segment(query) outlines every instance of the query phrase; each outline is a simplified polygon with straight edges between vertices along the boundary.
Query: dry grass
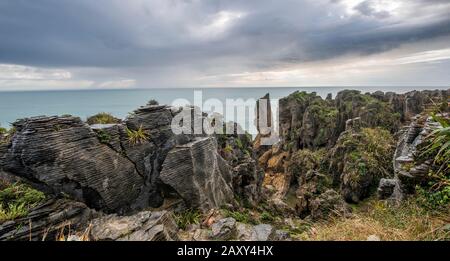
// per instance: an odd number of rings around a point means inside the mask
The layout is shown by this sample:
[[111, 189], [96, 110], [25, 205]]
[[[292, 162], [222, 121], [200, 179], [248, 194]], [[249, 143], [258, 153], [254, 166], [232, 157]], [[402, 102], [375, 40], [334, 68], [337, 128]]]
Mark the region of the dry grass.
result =
[[393, 207], [389, 206], [383, 201], [370, 200], [355, 210], [351, 218], [340, 218], [324, 223], [318, 223], [313, 226], [306, 232], [298, 236], [304, 240], [310, 240], [353, 241], [365, 241], [369, 235], [375, 235], [384, 241], [410, 241], [433, 240], [450, 240], [450, 228], [449, 230], [450, 217], [449, 213], [432, 213], [423, 209], [411, 200], [406, 202], [398, 207]]

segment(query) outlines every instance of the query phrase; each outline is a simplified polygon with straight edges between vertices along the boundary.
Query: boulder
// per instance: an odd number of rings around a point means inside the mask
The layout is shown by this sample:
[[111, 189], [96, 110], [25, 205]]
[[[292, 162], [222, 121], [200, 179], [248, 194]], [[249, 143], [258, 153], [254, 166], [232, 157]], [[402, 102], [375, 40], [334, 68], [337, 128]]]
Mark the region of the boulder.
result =
[[381, 199], [386, 199], [390, 197], [391, 197], [394, 192], [395, 188], [397, 185], [397, 180], [393, 179], [388, 179], [382, 178], [384, 179], [381, 179], [377, 190], [378, 198]]
[[275, 230], [272, 225], [266, 224], [261, 224], [254, 226], [254, 232], [252, 236], [252, 241], [271, 241], [275, 239]]
[[233, 239], [232, 238], [236, 236], [236, 221], [235, 219], [230, 217], [231, 218], [226, 218], [219, 220], [211, 226], [212, 233], [211, 234], [211, 239], [214, 240], [223, 240], [221, 241]]
[[218, 154], [216, 140], [212, 137], [205, 137], [203, 138], [197, 138], [192, 142], [182, 145], [176, 147], [169, 152], [163, 164], [162, 172], [160, 174], [160, 178], [162, 182], [174, 189], [185, 202], [188, 207], [195, 208], [199, 208], [206, 211], [213, 208], [218, 208], [227, 203], [232, 203], [234, 199], [233, 189], [230, 187], [231, 181], [231, 172], [229, 167], [225, 160]]
[[19, 120], [12, 125], [16, 128], [11, 144], [4, 154], [0, 154], [0, 167], [13, 174], [45, 185], [50, 192], [57, 193], [63, 192], [78, 200], [85, 202], [89, 207], [111, 211], [116, 211], [127, 208], [137, 197], [143, 184], [143, 179], [138, 173], [133, 163], [129, 160], [99, 141], [95, 132], [78, 118], [69, 116], [67, 117], [38, 117]]
[[118, 216], [115, 214], [102, 217], [93, 220], [91, 224], [90, 238], [95, 241], [159, 241], [169, 241], [178, 240], [177, 232], [178, 228], [171, 213], [166, 211], [157, 212], [143, 211], [131, 216]]

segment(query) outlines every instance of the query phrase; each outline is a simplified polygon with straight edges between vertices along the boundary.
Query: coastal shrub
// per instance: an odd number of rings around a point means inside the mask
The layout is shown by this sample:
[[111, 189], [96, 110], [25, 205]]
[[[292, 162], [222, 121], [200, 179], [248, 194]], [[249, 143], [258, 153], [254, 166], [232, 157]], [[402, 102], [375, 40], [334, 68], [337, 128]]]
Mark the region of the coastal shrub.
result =
[[13, 184], [2, 184], [0, 187], [0, 221], [11, 220], [22, 217], [26, 216], [28, 214], [28, 210], [36, 206], [44, 200], [45, 200], [45, 194], [32, 188], [27, 185], [20, 183], [15, 183]]
[[12, 138], [16, 132], [16, 128], [15, 127], [11, 127], [9, 130], [5, 128], [0, 127], [0, 143], [6, 143], [10, 142]]
[[142, 125], [137, 129], [139, 130], [135, 130], [129, 129], [127, 126], [126, 130], [128, 138], [128, 142], [133, 145], [140, 144], [144, 143], [144, 142], [148, 141], [149, 137], [149, 134], [143, 129]]
[[6, 134], [7, 133], [7, 129], [2, 127], [1, 126], [0, 124], [0, 136]]
[[103, 130], [100, 130], [97, 132], [97, 136], [100, 142], [106, 144], [110, 142], [111, 138], [111, 137], [108, 133]]
[[304, 150], [299, 150], [293, 153], [290, 160], [288, 164], [288, 172], [294, 176], [292, 177], [299, 177], [306, 174], [309, 170], [319, 170], [322, 162], [325, 155], [325, 150], [312, 151], [308, 149], [302, 149]]
[[357, 202], [369, 196], [374, 190], [378, 184], [380, 179], [384, 177], [392, 177], [393, 173], [392, 159], [394, 152], [395, 142], [389, 131], [382, 128], [364, 128], [359, 131], [347, 131], [341, 134], [335, 146], [330, 152], [327, 157], [328, 167], [328, 171], [333, 177], [333, 183], [339, 186], [342, 194], [347, 202]]
[[440, 117], [442, 116], [433, 115], [433, 119], [441, 125], [441, 127], [432, 132], [419, 147], [419, 154], [416, 158], [417, 163], [431, 159], [432, 161], [428, 175], [426, 178], [427, 183], [415, 188], [423, 205], [433, 208], [447, 207], [450, 203], [450, 122], [448, 118]]
[[153, 99], [152, 99], [146, 104], [150, 106], [153, 105], [159, 105], [159, 102]]
[[120, 123], [120, 119], [116, 118], [109, 113], [103, 112], [94, 115], [87, 118], [87, 122], [89, 125], [98, 124], [109, 124]]
[[177, 224], [180, 229], [184, 230], [186, 229], [188, 225], [195, 224], [200, 224], [200, 223], [202, 219], [202, 215], [200, 211], [192, 209], [189, 209], [182, 212], [174, 214], [174, 218]]

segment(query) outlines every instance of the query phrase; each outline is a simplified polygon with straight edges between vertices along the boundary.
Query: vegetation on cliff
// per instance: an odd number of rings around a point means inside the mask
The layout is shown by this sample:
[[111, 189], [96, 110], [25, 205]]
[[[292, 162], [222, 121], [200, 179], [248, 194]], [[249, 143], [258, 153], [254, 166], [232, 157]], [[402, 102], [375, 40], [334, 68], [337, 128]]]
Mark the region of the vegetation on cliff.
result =
[[34, 189], [27, 185], [21, 183], [17, 183], [9, 184], [0, 180], [0, 222], [7, 220], [13, 220], [18, 218], [25, 217], [28, 213], [29, 209], [33, 208], [43, 201], [45, 197], [44, 193]]
[[441, 116], [433, 115], [433, 119], [440, 124], [441, 127], [432, 132], [420, 146], [418, 154], [416, 158], [416, 163], [421, 163], [428, 160], [432, 162], [427, 176], [424, 183], [416, 188], [422, 199], [422, 203], [432, 208], [446, 208], [450, 203], [450, 120]]
[[100, 124], [112, 124], [119, 123], [122, 121], [109, 113], [103, 112], [94, 115], [87, 118], [87, 122], [89, 125]]

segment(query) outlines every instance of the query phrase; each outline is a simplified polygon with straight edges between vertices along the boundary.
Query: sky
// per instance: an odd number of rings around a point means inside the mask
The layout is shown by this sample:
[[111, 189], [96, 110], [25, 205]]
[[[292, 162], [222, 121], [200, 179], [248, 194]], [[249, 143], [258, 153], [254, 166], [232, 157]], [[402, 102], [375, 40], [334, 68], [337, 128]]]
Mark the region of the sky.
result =
[[23, 90], [106, 89], [185, 87], [250, 87], [363, 86], [450, 86], [450, 0], [216, 0], [24, 0], [0, 0], [0, 91]]

